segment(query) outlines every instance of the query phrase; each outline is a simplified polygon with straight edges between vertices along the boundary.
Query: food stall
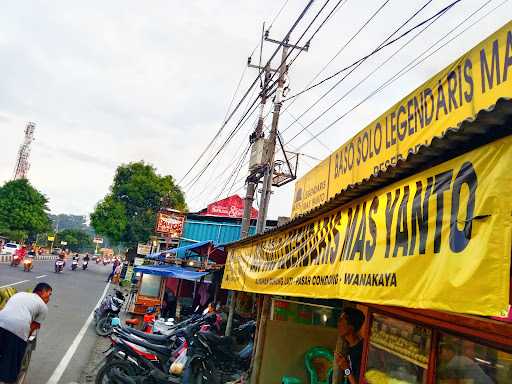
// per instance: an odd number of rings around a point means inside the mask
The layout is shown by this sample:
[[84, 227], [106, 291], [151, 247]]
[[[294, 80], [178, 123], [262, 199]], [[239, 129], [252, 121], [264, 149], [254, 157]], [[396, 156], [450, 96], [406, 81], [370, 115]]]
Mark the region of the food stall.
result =
[[144, 266], [136, 266], [133, 272], [142, 274], [138, 282], [138, 287], [134, 305], [130, 312], [136, 315], [143, 315], [146, 311], [148, 307], [154, 307], [160, 309], [165, 290], [166, 280], [171, 278], [189, 281], [198, 281], [209, 272], [201, 272], [174, 265], [164, 265]]
[[[327, 339], [318, 324], [308, 333], [297, 330], [297, 321], [283, 321], [282, 298], [289, 301], [306, 299], [325, 300], [338, 300], [340, 306], [355, 305], [365, 313], [366, 324], [361, 331], [364, 344], [359, 383], [420, 384], [512, 384], [512, 324], [510, 320], [510, 291], [512, 240], [512, 205], [510, 165], [512, 161], [512, 77], [497, 80], [489, 75], [490, 63], [502, 59], [511, 64], [512, 26], [510, 22], [397, 103], [328, 157], [296, 183], [292, 220], [276, 229], [227, 245], [227, 258], [222, 288], [262, 294], [251, 382], [257, 384], [283, 381], [284, 373], [275, 361], [285, 361], [291, 376], [296, 376], [296, 368], [314, 342], [337, 350], [335, 328]], [[454, 80], [465, 97], [454, 106]], [[298, 313], [291, 318], [312, 319], [313, 315]]]

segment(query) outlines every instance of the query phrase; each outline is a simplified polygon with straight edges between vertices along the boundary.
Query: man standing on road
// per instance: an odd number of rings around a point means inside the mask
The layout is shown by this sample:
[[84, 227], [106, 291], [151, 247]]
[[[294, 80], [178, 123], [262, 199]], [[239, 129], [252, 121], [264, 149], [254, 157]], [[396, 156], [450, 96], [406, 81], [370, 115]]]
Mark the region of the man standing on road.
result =
[[50, 285], [46, 283], [40, 283], [34, 288], [33, 293], [21, 292], [14, 295], [10, 298], [3, 310], [0, 311], [0, 382], [12, 383], [16, 381], [19, 373], [29, 337], [35, 330], [39, 329], [47, 314], [48, 310], [47, 305], [52, 294], [52, 289]]

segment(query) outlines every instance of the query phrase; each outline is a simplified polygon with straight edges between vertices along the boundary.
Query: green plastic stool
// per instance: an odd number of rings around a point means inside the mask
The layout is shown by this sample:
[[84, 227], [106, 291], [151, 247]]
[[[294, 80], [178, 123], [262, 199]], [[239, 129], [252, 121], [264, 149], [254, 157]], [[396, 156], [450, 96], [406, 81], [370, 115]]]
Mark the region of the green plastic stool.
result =
[[[331, 376], [333, 370], [332, 365], [334, 358], [333, 352], [328, 349], [324, 347], [313, 347], [306, 353], [305, 358], [305, 363], [310, 379], [310, 384], [330, 384], [329, 379]], [[330, 366], [323, 381], [318, 378], [318, 374], [313, 364], [313, 360], [316, 358], [323, 358], [327, 360]]]
[[[329, 349], [322, 347], [313, 347], [306, 353], [304, 359], [307, 372], [309, 376], [309, 384], [330, 384], [329, 380], [332, 374], [332, 363], [334, 359], [333, 353]], [[328, 369], [325, 380], [319, 380], [317, 371], [313, 365], [313, 360], [316, 358], [322, 358], [326, 359], [329, 363], [331, 367]], [[302, 384], [302, 380], [296, 377], [288, 376], [283, 376], [281, 380], [281, 384]]]
[[299, 378], [295, 377], [287, 376], [283, 376], [282, 379], [281, 384], [302, 384], [302, 382]]

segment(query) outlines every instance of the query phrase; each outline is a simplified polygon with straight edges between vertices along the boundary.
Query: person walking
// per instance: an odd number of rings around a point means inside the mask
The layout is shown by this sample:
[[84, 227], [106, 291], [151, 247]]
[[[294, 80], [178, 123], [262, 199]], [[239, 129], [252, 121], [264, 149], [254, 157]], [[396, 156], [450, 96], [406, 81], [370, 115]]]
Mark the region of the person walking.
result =
[[32, 293], [24, 292], [17, 293], [9, 299], [3, 310], [0, 311], [0, 382], [11, 383], [16, 381], [20, 371], [22, 362], [30, 335], [39, 328], [46, 317], [48, 310], [47, 305], [52, 294], [52, 287], [46, 283], [38, 283]]
[[107, 282], [111, 282], [111, 281], [114, 276], [115, 275], [117, 266], [120, 264], [119, 260], [116, 258], [113, 263], [112, 270], [110, 274], [107, 279]]

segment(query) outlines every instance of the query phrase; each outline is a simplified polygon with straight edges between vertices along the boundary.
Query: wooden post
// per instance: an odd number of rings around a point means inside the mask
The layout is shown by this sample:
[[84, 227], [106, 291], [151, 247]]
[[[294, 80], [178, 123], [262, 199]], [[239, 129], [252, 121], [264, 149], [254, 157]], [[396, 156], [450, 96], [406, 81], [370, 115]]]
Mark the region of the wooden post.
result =
[[258, 325], [257, 332], [257, 343], [255, 346], [255, 351], [253, 364], [253, 368], [251, 373], [250, 384], [258, 384], [261, 368], [266, 331], [267, 321], [269, 319], [270, 315], [271, 297], [268, 295], [264, 295], [262, 305], [260, 321]]

